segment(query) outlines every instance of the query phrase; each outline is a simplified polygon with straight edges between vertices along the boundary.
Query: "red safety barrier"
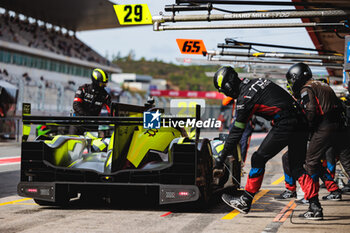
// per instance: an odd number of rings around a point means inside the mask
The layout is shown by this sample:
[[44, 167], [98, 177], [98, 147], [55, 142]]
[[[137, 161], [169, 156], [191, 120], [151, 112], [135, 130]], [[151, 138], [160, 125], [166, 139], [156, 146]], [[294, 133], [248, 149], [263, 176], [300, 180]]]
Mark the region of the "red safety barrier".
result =
[[151, 90], [151, 95], [154, 96], [174, 97], [191, 98], [196, 98], [215, 99], [224, 99], [225, 97], [225, 95], [221, 93], [214, 91], [185, 91], [165, 90]]

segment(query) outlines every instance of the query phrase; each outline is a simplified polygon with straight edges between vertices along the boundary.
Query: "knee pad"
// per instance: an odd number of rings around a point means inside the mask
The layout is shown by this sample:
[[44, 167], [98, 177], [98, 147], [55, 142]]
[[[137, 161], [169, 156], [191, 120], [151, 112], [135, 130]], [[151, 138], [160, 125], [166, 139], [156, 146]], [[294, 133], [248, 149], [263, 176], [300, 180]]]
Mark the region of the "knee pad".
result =
[[254, 152], [251, 159], [251, 167], [258, 168], [265, 168], [265, 162], [266, 164], [265, 160], [262, 155], [257, 152]]

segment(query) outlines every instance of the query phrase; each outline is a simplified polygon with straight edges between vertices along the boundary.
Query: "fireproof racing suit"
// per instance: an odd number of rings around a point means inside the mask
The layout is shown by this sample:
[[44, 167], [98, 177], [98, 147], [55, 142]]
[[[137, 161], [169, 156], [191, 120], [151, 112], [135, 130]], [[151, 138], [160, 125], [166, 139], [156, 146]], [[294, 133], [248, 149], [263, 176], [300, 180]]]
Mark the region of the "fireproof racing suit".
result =
[[243, 133], [242, 137], [240, 141], [241, 149], [241, 155], [243, 163], [245, 163], [247, 156], [247, 154], [250, 144], [251, 137], [255, 128], [256, 125], [258, 125], [261, 127], [265, 127], [264, 123], [259, 121], [256, 117], [257, 116], [253, 115], [249, 122], [246, 125], [246, 127]]
[[237, 117], [234, 125], [230, 131], [225, 143], [222, 155], [218, 164], [219, 165], [226, 159], [227, 155], [233, 154], [233, 149], [239, 141], [243, 133], [246, 124], [253, 114], [274, 122], [273, 127], [265, 138], [256, 152], [252, 155], [251, 162], [251, 168], [245, 188], [248, 192], [253, 194], [257, 193], [261, 186], [267, 161], [280, 152], [284, 147], [288, 146], [290, 157], [289, 161], [293, 176], [300, 184], [305, 193], [305, 197], [309, 199], [317, 195], [315, 192], [316, 184], [303, 168], [305, 158], [307, 138], [306, 124], [306, 120], [300, 109], [295, 101], [287, 92], [277, 85], [269, 80], [263, 79], [244, 79], [240, 85], [240, 89], [236, 107]]
[[329, 148], [333, 149], [335, 154], [339, 156], [341, 162], [345, 164], [349, 162], [350, 148], [350, 134], [349, 130], [345, 128], [342, 116], [342, 108], [339, 100], [332, 89], [328, 85], [318, 81], [311, 80], [306, 83], [301, 90], [300, 101], [301, 105], [305, 111], [312, 134], [306, 156], [306, 160], [305, 167], [307, 171], [317, 183], [316, 191], [319, 192], [318, 179], [320, 176], [325, 179], [325, 185], [329, 191], [333, 191], [338, 188], [329, 173], [324, 173], [322, 168], [321, 159]]
[[[256, 123], [257, 124], [262, 127], [265, 127], [263, 122], [258, 121], [255, 115], [253, 115], [246, 125], [244, 131], [240, 140], [241, 152], [241, 156], [243, 164], [245, 163], [247, 157], [247, 153], [249, 148], [252, 134], [255, 128]], [[234, 125], [236, 117], [236, 113], [235, 112], [234, 120], [231, 124], [229, 128], [230, 131], [231, 129]]]
[[111, 98], [104, 88], [96, 88], [91, 84], [85, 84], [81, 86], [80, 86], [76, 92], [74, 100], [73, 105], [74, 112], [76, 116], [97, 116], [100, 114], [102, 107], [105, 107], [110, 114], [110, 108], [109, 108], [111, 100]]
[[[335, 174], [335, 156], [334, 149], [332, 148], [328, 148], [328, 149], [323, 157], [322, 169], [320, 166], [319, 175], [320, 177], [329, 192], [331, 192], [337, 190], [338, 188], [337, 184], [333, 181]], [[293, 178], [289, 165], [288, 151], [283, 154], [282, 158], [283, 170], [284, 170], [285, 184], [286, 189], [287, 189], [291, 191], [296, 191], [296, 180]]]
[[[102, 108], [105, 107], [110, 115], [110, 108], [111, 98], [104, 88], [96, 87], [92, 84], [85, 84], [80, 86], [76, 92], [73, 104], [74, 114], [76, 116], [99, 116]], [[83, 135], [87, 131], [96, 130], [94, 126], [70, 126], [70, 134]]]

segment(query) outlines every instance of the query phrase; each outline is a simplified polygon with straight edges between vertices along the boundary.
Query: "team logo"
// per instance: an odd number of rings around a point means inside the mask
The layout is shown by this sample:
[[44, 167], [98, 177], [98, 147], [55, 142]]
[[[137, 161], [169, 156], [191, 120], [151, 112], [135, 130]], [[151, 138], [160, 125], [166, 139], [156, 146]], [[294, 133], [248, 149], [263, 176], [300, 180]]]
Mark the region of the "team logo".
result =
[[144, 112], [143, 119], [143, 127], [146, 129], [159, 129], [161, 126], [160, 118], [161, 114], [158, 109], [156, 112]]

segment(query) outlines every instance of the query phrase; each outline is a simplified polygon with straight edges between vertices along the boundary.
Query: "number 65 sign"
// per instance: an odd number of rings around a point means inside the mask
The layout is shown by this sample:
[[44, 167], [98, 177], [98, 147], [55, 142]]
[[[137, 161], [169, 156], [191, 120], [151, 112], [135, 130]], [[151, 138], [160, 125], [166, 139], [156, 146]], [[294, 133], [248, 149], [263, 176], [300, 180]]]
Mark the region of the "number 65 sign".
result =
[[203, 40], [189, 39], [176, 39], [176, 41], [180, 50], [182, 54], [193, 54], [204, 55], [202, 54], [206, 52], [206, 49]]

